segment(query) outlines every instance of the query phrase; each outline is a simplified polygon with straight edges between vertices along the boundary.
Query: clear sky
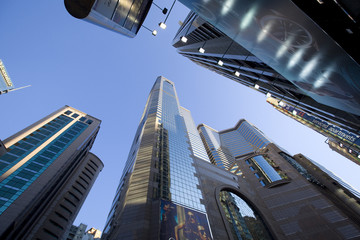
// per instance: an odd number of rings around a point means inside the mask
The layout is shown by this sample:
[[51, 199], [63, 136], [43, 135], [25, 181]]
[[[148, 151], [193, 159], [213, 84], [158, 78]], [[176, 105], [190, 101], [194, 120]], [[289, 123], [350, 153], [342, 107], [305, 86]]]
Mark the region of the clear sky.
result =
[[[157, 24], [165, 18], [159, 9], [152, 7], [144, 24], [150, 28], [157, 28], [159, 33], [155, 38], [146, 29], [141, 29], [137, 37], [131, 39], [70, 16], [65, 8], [62, 0], [55, 1], [43, 0], [32, 1], [21, 0], [17, 1], [0, 1], [0, 21], [1, 25], [0, 44], [0, 55], [15, 86], [33, 85], [31, 87], [0, 96], [0, 139], [4, 139], [65, 105], [74, 107], [102, 120], [101, 128], [92, 150], [103, 161], [105, 165], [75, 221], [76, 225], [83, 223], [102, 230], [136, 130], [150, 90], [157, 76], [162, 75], [175, 83], [181, 105], [191, 111], [196, 124], [204, 123], [218, 130], [226, 129], [234, 126], [242, 117], [255, 125], [277, 144], [286, 149], [292, 154], [302, 153], [328, 168], [354, 187], [360, 189], [360, 167], [330, 149], [324, 142], [326, 138], [275, 110], [267, 101], [264, 95], [201, 67], [178, 54], [171, 44], [173, 38], [179, 27], [179, 20], [183, 21], [189, 12], [181, 3], [177, 2], [167, 22], [167, 30], [160, 30]], [[155, 1], [158, 5], [170, 8], [172, 1]]]

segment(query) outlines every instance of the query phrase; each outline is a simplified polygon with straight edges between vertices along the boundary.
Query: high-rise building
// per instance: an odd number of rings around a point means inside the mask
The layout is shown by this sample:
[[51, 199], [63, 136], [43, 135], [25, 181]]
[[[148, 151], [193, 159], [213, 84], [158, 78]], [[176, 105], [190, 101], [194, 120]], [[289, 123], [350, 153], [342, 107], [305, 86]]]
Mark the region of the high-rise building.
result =
[[0, 162], [0, 239], [62, 239], [65, 232], [69, 230], [71, 225], [100, 171], [103, 167], [101, 160], [96, 156], [89, 152], [99, 131], [101, 121], [69, 106], [65, 106], [3, 141], [4, 151], [1, 151]]
[[96, 0], [64, 0], [64, 3], [67, 10], [73, 17], [84, 20], [129, 37], [135, 37], [142, 25], [152, 4], [152, 0], [127, 0], [123, 1], [117, 0], [112, 1], [102, 0], [94, 1]]
[[316, 117], [303, 111], [302, 110], [292, 106], [284, 101], [279, 102], [279, 101], [271, 97], [267, 98], [267, 102], [271, 104], [275, 109], [289, 117], [314, 130], [328, 138], [326, 142], [332, 150], [337, 152], [354, 162], [360, 165], [360, 135], [350, 132], [345, 129], [340, 128], [337, 124], [335, 124], [330, 121], [323, 120], [323, 118]]
[[[163, 77], [158, 77], [150, 93], [123, 172], [103, 233], [103, 239], [157, 239], [161, 236], [169, 234], [165, 226], [159, 236], [160, 206], [172, 212], [178, 210], [179, 220], [184, 219], [186, 214], [193, 210], [190, 214], [194, 214], [202, 220], [204, 227], [208, 230], [202, 193], [198, 187], [199, 181], [194, 164], [194, 158], [200, 158], [209, 161], [204, 148], [201, 144], [201, 140], [191, 119], [184, 120], [189, 117], [190, 113], [180, 107], [174, 84]], [[187, 135], [187, 126], [191, 126], [191, 139]], [[169, 227], [175, 228], [174, 222], [169, 222]], [[195, 145], [193, 150], [190, 145]]]
[[180, 106], [175, 89], [174, 83], [163, 77], [158, 77], [150, 93], [114, 198], [103, 233], [102, 239], [178, 239], [309, 239], [349, 239], [360, 237], [360, 227], [356, 224], [360, 219], [359, 213], [348, 214], [347, 202], [342, 203], [326, 196], [322, 191], [326, 191], [318, 180], [297, 163], [293, 157], [277, 146], [258, 129], [245, 120], [240, 120], [234, 128], [218, 131], [204, 124], [200, 124], [197, 131], [189, 110]]
[[[309, 34], [304, 28], [301, 32], [300, 25], [283, 17], [275, 17], [273, 12], [264, 13], [257, 9], [259, 25], [265, 25], [253, 41], [254, 46], [249, 49], [237, 35], [241, 35], [250, 29], [241, 31], [237, 34], [227, 35], [223, 31], [234, 29], [232, 25], [220, 25], [215, 22], [216, 27], [193, 12], [189, 14], [173, 40], [173, 45], [179, 53], [197, 64], [260, 92], [276, 101], [276, 105], [284, 108], [285, 104], [297, 110], [291, 113], [296, 118], [301, 118], [304, 112], [319, 120], [328, 122], [327, 126], [331, 125], [336, 127], [340, 132], [354, 135], [355, 139], [351, 141], [345, 138], [336, 138], [336, 142], [343, 144], [347, 150], [352, 146], [352, 152], [348, 157], [359, 164], [360, 146], [354, 146], [355, 140], [359, 140], [360, 134], [360, 116], [359, 91], [354, 91], [357, 87], [347, 86], [346, 81], [338, 84], [340, 78], [348, 76], [345, 70], [340, 74], [326, 68], [318, 73], [314, 70], [310, 71], [318, 62], [314, 54], [320, 58], [321, 52], [311, 51], [312, 48], [318, 49], [318, 44], [315, 40], [312, 44], [301, 47], [306, 41], [305, 35], [301, 38], [300, 34]], [[274, 46], [265, 44], [270, 39], [282, 36], [281, 22], [290, 30], [292, 38], [281, 45], [273, 57], [269, 52], [273, 51]], [[334, 56], [334, 61], [327, 65], [340, 64], [336, 61], [342, 62]], [[358, 63], [354, 63], [354, 71], [359, 68]], [[298, 76], [292, 76], [296, 73], [288, 73], [296, 69]], [[260, 53], [257, 48], [267, 48]], [[253, 18], [257, 17], [249, 15], [249, 21]], [[349, 76], [349, 84], [354, 84]], [[290, 48], [290, 41], [294, 46]], [[220, 15], [219, 22], [223, 20]]]

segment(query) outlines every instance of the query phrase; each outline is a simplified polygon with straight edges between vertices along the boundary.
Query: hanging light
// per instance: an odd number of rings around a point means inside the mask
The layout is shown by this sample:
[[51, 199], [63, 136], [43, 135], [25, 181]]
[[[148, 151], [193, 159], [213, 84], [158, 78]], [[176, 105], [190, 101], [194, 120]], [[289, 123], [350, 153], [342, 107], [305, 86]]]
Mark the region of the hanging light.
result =
[[259, 89], [261, 87], [257, 84], [255, 84], [254, 87], [255, 89]]
[[[177, 0], [174, 0], [174, 1], [169, 11], [169, 13], [167, 8], [162, 9], [157, 5], [153, 2], [153, 4], [157, 6], [160, 10], [161, 9], [163, 14], [167, 14], [167, 16], [165, 18], [164, 22], [160, 22], [159, 25], [160, 28], [162, 29], [166, 29], [166, 26], [167, 28], [166, 22], [171, 12], [176, 1]], [[168, 12], [168, 14], [166, 13]]]
[[157, 30], [152, 30], [147, 27], [143, 25], [140, 26], [151, 32], [153, 36], [156, 36], [157, 34]]
[[201, 53], [204, 53], [205, 51], [205, 49], [201, 47], [197, 50]]
[[298, 111], [294, 110], [292, 111], [293, 115], [296, 115], [298, 113], [296, 112]]
[[267, 92], [266, 97], [269, 97], [267, 98], [271, 97], [271, 93], [269, 92]]
[[183, 36], [180, 38], [182, 42], [186, 43], [188, 40], [185, 36]]
[[165, 29], [166, 29], [167, 26], [166, 25], [164, 22], [160, 22], [159, 25], [160, 28]]
[[220, 66], [224, 66], [222, 65], [224, 64], [222, 60], [218, 60], [217, 64]]
[[235, 76], [239, 77], [240, 76], [240, 72], [236, 71], [234, 73]]

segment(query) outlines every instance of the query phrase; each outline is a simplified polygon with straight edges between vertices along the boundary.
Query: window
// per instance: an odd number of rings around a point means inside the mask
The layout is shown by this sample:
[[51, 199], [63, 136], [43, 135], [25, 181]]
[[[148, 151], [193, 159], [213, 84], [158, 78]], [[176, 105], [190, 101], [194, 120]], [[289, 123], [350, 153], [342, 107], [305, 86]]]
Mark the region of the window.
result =
[[281, 170], [279, 166], [276, 165], [274, 161], [267, 157], [262, 155], [258, 155], [258, 156], [253, 157], [248, 161], [252, 163], [250, 167], [252, 171], [256, 170], [255, 176], [258, 178], [263, 178], [263, 180], [259, 183], [267, 185], [273, 182], [274, 182], [285, 179], [288, 179], [287, 175]]
[[75, 113], [74, 113], [72, 116], [74, 118], [76, 118], [80, 115]]
[[272, 238], [268, 229], [259, 215], [246, 201], [237, 195], [231, 192], [227, 191], [221, 191], [219, 197], [222, 208], [225, 213], [226, 219], [231, 228], [231, 232], [234, 239], [243, 240], [248, 240], [259, 239], [268, 240], [272, 239]]
[[69, 115], [73, 112], [69, 110], [64, 113], [67, 115]]

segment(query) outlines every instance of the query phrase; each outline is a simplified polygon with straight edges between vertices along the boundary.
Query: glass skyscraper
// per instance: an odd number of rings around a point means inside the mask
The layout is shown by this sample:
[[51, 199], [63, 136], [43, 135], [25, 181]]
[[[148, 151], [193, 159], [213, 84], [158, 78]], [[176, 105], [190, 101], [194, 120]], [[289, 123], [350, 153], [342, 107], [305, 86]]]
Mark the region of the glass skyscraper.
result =
[[257, 128], [245, 120], [240, 120], [234, 128], [218, 131], [204, 124], [200, 124], [197, 129], [189, 111], [180, 106], [175, 89], [174, 83], [163, 77], [158, 77], [150, 93], [114, 198], [103, 233], [102, 239], [112, 240], [129, 239], [191, 240], [206, 239], [315, 239], [349, 239], [360, 236], [360, 230], [355, 223], [360, 220], [360, 216], [357, 212], [350, 214], [348, 208], [356, 209], [356, 203], [340, 202], [334, 194], [322, 188], [323, 184], [307, 171], [290, 155], [278, 147]]
[[[311, 57], [317, 59], [319, 55], [327, 55], [330, 51], [313, 50], [317, 47], [321, 48], [315, 40], [315, 37], [302, 26], [297, 24], [298, 17], [293, 21], [276, 12], [267, 11], [254, 3], [247, 2], [245, 5], [241, 5], [241, 11], [246, 11], [246, 4], [253, 5], [254, 12], [248, 11], [249, 17], [247, 21], [253, 24], [251, 33], [249, 27], [245, 30], [238, 29], [235, 24], [236, 16], [232, 22], [225, 14], [214, 15], [217, 19], [217, 23], [205, 20], [208, 16], [203, 8], [198, 10], [207, 16], [203, 18], [191, 11], [173, 39], [173, 45], [179, 53], [197, 64], [265, 95], [270, 103], [277, 109], [298, 120], [306, 121], [320, 132], [330, 138], [330, 142], [334, 142], [341, 146], [341, 151], [346, 151], [344, 155], [360, 165], [360, 112], [356, 79], [348, 76], [346, 71], [341, 71], [340, 65], [336, 71], [327, 69], [330, 65], [335, 65], [344, 60], [336, 56], [328, 56], [327, 59], [337, 59], [320, 69], [314, 61], [311, 67]], [[278, 49], [274, 54], [274, 43], [270, 43], [274, 38], [278, 40]], [[310, 45], [302, 46], [308, 37], [313, 41]], [[209, 12], [218, 11], [208, 2]], [[356, 71], [360, 69], [358, 64], [357, 64], [350, 71]], [[293, 75], [288, 73], [292, 71], [301, 71]], [[291, 32], [291, 34], [284, 36], [282, 32]], [[239, 31], [230, 35], [227, 31]], [[257, 36], [252, 36], [254, 32], [258, 31]], [[193, 3], [193, 7], [197, 8], [199, 5]], [[284, 40], [291, 35], [293, 39]], [[313, 71], [306, 70], [314, 67]], [[248, 46], [251, 42], [255, 46]], [[348, 55], [342, 56], [339, 52], [339, 56], [348, 57]], [[226, 9], [225, 3], [222, 9]], [[347, 65], [344, 62], [341, 66]], [[228, 11], [233, 11], [230, 7]]]
[[194, 165], [194, 157], [209, 161], [189, 111], [180, 107], [174, 84], [170, 81], [163, 77], [158, 77], [151, 91], [138, 129], [130, 151], [129, 156], [118, 187], [103, 234], [105, 239], [139, 239], [157, 235], [157, 231], [151, 227], [157, 221], [160, 207], [160, 199], [170, 203], [190, 209], [199, 214], [206, 214], [205, 207], [202, 202], [203, 198], [201, 191], [198, 187], [199, 182]]
[[89, 152], [94, 142], [100, 127], [100, 120], [68, 106], [62, 108], [3, 141], [0, 157], [0, 239], [61, 239], [63, 235], [69, 229], [98, 174], [104, 166], [101, 160]]

